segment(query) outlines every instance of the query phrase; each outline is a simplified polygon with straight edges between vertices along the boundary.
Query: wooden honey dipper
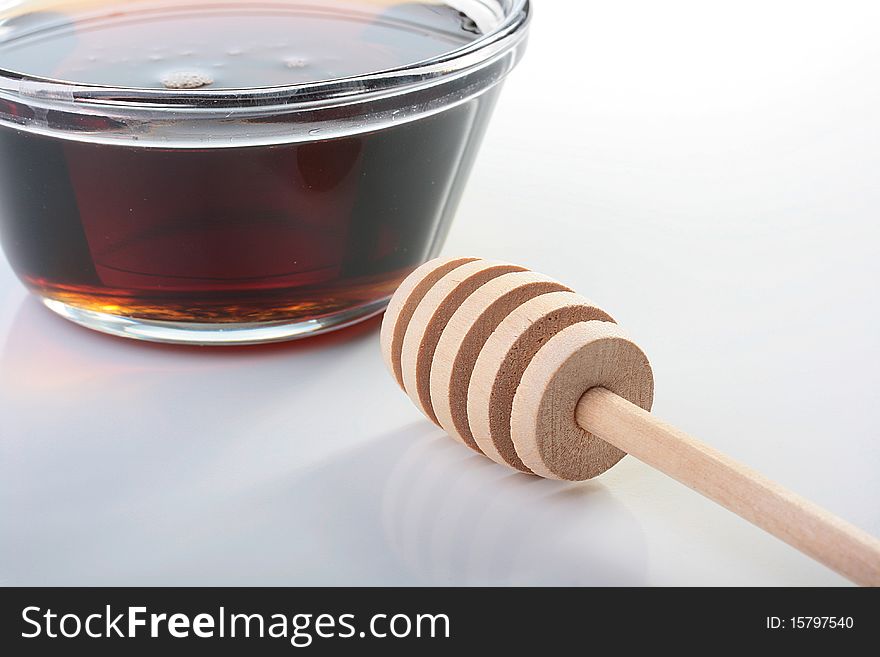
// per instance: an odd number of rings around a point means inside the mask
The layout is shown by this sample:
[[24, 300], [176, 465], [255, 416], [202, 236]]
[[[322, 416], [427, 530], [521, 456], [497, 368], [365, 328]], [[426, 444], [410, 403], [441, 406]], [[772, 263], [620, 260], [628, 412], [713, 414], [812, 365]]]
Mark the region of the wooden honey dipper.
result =
[[421, 266], [404, 281], [391, 301], [382, 326], [381, 340], [384, 359], [394, 378], [426, 416], [468, 447], [518, 471], [553, 479], [581, 481], [596, 477], [616, 464], [627, 453], [693, 489], [860, 585], [880, 586], [880, 540], [651, 415], [654, 376], [647, 358], [606, 312], [557, 281], [515, 265], [472, 258], [440, 258]]

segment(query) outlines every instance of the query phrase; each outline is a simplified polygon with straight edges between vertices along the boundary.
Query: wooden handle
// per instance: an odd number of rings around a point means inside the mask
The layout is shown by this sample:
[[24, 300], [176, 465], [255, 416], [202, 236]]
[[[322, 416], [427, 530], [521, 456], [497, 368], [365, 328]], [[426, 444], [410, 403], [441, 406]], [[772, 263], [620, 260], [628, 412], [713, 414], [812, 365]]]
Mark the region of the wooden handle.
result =
[[576, 409], [576, 421], [585, 430], [693, 489], [858, 584], [869, 586], [880, 586], [880, 541], [872, 536], [730, 458], [658, 419], [646, 411], [604, 388], [594, 388], [583, 395]]

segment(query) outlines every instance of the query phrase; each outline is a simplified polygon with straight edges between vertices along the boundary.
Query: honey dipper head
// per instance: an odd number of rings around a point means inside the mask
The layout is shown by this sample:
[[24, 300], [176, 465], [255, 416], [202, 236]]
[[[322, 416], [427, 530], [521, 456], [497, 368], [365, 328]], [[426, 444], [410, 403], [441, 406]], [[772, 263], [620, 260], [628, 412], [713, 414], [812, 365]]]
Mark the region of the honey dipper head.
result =
[[647, 358], [603, 310], [557, 281], [513, 265], [474, 258], [445, 258], [428, 262], [406, 279], [392, 299], [381, 330], [383, 356], [393, 376], [425, 415], [461, 442], [501, 464], [543, 477], [579, 481], [597, 476], [617, 463], [625, 453], [583, 430], [575, 421], [575, 407], [586, 391], [599, 385], [650, 411], [653, 395], [653, 377]]

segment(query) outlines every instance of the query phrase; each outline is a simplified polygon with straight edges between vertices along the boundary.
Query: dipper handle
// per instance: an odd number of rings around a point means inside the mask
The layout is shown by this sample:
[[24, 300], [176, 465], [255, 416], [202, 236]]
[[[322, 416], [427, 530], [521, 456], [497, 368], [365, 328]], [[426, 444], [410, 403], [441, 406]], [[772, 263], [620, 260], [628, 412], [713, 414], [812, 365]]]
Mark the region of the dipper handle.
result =
[[703, 495], [856, 583], [865, 586], [880, 586], [880, 540], [734, 460], [657, 418], [641, 408], [603, 388], [594, 388], [583, 395], [576, 409], [576, 421], [584, 429]]

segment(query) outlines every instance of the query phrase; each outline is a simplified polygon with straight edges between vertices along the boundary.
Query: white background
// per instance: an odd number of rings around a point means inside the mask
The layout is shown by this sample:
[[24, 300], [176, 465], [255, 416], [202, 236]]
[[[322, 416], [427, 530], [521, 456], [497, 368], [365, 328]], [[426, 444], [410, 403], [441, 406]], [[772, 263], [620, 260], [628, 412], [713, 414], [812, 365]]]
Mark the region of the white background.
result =
[[[509, 81], [446, 251], [506, 259], [558, 277], [607, 308], [651, 356], [657, 380], [656, 413], [867, 530], [880, 535], [880, 340], [877, 286], [880, 273], [880, 5], [872, 2], [570, 2], [538, 0], [530, 52]], [[422, 418], [382, 368], [376, 324], [302, 343], [225, 351], [150, 346], [94, 334], [58, 319], [26, 296], [5, 264], [0, 265], [0, 583], [21, 585], [248, 584], [405, 584], [838, 585], [845, 580], [630, 457], [590, 484], [567, 485], [515, 475], [461, 448]]]

